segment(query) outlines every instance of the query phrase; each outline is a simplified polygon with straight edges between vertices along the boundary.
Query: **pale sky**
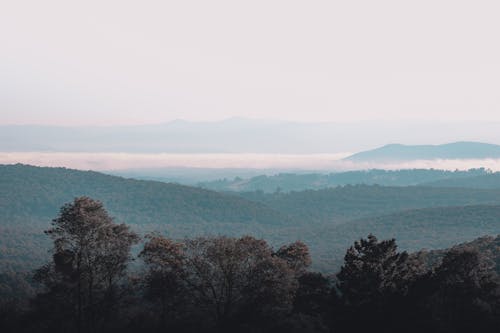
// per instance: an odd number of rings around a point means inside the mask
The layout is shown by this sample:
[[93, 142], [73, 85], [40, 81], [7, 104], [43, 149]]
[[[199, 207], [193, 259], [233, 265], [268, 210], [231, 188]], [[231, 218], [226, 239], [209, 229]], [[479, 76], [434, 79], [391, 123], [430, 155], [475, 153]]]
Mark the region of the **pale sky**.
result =
[[298, 121], [335, 121], [342, 122], [379, 120], [500, 121], [500, 4], [499, 0], [485, 1], [402, 1], [331, 1], [256, 1], [188, 1], [139, 1], [1, 0], [0, 5], [0, 124], [104, 125], [158, 123], [180, 118], [190, 120], [218, 120], [231, 117], [268, 118]]

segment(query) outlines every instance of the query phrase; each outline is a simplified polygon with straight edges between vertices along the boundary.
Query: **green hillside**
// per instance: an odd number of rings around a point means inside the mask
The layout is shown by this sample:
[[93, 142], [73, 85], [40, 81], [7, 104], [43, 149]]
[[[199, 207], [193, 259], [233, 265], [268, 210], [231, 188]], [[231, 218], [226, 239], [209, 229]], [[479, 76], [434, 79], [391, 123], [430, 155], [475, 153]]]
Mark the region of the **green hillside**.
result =
[[19, 165], [0, 165], [0, 225], [31, 223], [38, 221], [48, 221], [54, 217], [62, 205], [78, 196], [89, 196], [103, 202], [111, 214], [119, 220], [129, 224], [174, 223], [187, 223], [234, 222], [272, 224], [288, 223], [289, 218], [259, 203], [198, 188], [152, 181], [142, 181], [106, 175], [90, 171], [79, 171], [62, 168], [42, 168], [17, 164]]
[[48, 258], [49, 240], [43, 233], [62, 205], [77, 196], [85, 195], [102, 201], [107, 209], [118, 221], [127, 223], [140, 234], [157, 231], [175, 238], [222, 234], [229, 236], [249, 234], [265, 239], [275, 246], [301, 239], [310, 245], [316, 268], [330, 273], [338, 268], [346, 249], [355, 240], [372, 232], [381, 238], [396, 237], [402, 249], [443, 248], [488, 234], [500, 234], [500, 190], [420, 187], [347, 186], [324, 190], [266, 194], [259, 191], [229, 195], [192, 187], [148, 181], [133, 180], [96, 173], [57, 168], [43, 168], [20, 165], [0, 166], [0, 265], [2, 270], [21, 271], [35, 267]]
[[327, 270], [331, 267], [339, 267], [345, 254], [342, 249], [347, 247], [354, 241], [371, 233], [382, 239], [396, 238], [401, 249], [411, 251], [417, 251], [423, 249], [438, 249], [450, 247], [454, 245], [487, 235], [500, 235], [500, 206], [476, 205], [478, 206], [446, 207], [428, 208], [404, 211], [382, 216], [378, 216], [350, 221], [337, 225], [326, 225], [303, 229], [304, 240], [310, 245], [313, 252], [317, 255], [316, 260], [321, 269]]
[[58, 213], [61, 206], [79, 196], [88, 196], [103, 202], [108, 211], [119, 221], [132, 225], [134, 229], [142, 234], [152, 231], [166, 232], [176, 237], [208, 233], [221, 233], [237, 231], [253, 232], [261, 229], [265, 226], [290, 224], [290, 217], [271, 209], [262, 204], [240, 198], [198, 188], [158, 182], [132, 180], [89, 171], [86, 172], [62, 168], [43, 168], [19, 165], [0, 165], [0, 265], [2, 270], [21, 270], [34, 268], [48, 258], [49, 240], [43, 232]]
[[441, 187], [459, 187], [466, 188], [489, 189], [500, 189], [500, 173], [498, 172], [483, 175], [479, 175], [471, 177], [450, 179], [444, 179], [438, 180], [425, 184], [426, 186]]
[[273, 175], [261, 175], [248, 178], [235, 177], [232, 179], [223, 178], [218, 180], [199, 182], [198, 185], [203, 188], [219, 191], [234, 191], [238, 192], [261, 191], [268, 193], [272, 193], [278, 191], [283, 192], [298, 191], [312, 189], [321, 189], [340, 186], [362, 184], [369, 185], [398, 186], [404, 186], [419, 185], [441, 180], [458, 179], [487, 175], [490, 171], [481, 168], [464, 171], [453, 171], [430, 169], [383, 170], [373, 169], [374, 170], [351, 171], [325, 174], [323, 173], [309, 173], [305, 174], [295, 173], [281, 173]]
[[[496, 272], [500, 275], [500, 235], [495, 236], [485, 236], [475, 239], [471, 241], [458, 244], [452, 247], [456, 249], [461, 249], [472, 248], [477, 250], [484, 255], [490, 259], [494, 263]], [[438, 263], [450, 249], [437, 249], [439, 250], [422, 251], [431, 266], [432, 265]]]
[[238, 193], [241, 197], [263, 203], [276, 210], [292, 215], [298, 219], [310, 222], [312, 221], [337, 224], [346, 221], [366, 217], [384, 215], [404, 210], [434, 207], [459, 206], [485, 204], [491, 205], [500, 204], [500, 189], [478, 189], [444, 188], [415, 186], [401, 187], [392, 187], [359, 185], [353, 186], [347, 186], [313, 191], [311, 190], [297, 192], [268, 194], [261, 192], [252, 192]]
[[414, 251], [424, 248], [431, 248], [448, 247], [486, 234], [495, 235], [500, 233], [500, 205], [478, 205], [472, 206], [429, 208], [405, 211], [387, 215], [361, 219], [345, 223], [335, 228], [336, 231], [355, 238], [364, 236], [368, 231], [384, 239], [397, 237], [398, 243], [406, 249]]

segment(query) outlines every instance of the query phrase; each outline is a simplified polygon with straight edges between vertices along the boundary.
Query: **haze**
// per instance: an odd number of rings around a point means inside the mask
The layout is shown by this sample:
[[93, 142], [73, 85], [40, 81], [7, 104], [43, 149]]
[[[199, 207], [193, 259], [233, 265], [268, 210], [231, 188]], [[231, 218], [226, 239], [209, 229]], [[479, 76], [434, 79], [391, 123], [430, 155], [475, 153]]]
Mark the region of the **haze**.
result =
[[498, 1], [250, 1], [120, 1], [3, 1], [0, 10], [0, 124], [105, 125], [160, 123], [176, 119], [216, 121], [230, 117], [267, 118], [306, 122], [394, 121], [404, 123], [420, 120], [450, 122], [499, 121], [500, 59]]

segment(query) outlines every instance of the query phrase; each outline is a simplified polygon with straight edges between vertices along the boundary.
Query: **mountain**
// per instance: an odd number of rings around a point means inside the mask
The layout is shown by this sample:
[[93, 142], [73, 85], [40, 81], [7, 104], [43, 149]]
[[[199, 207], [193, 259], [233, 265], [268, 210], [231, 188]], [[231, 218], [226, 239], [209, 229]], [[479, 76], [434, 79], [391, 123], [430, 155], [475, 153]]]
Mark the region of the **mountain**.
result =
[[358, 153], [345, 158], [345, 160], [355, 162], [396, 162], [418, 160], [451, 159], [477, 159], [500, 158], [500, 145], [475, 142], [456, 142], [442, 145], [413, 145], [391, 144], [375, 149]]
[[[348, 144], [343, 147], [339, 144], [331, 143], [344, 137], [349, 137], [353, 126], [333, 123], [300, 123], [232, 118], [227, 120], [212, 122], [195, 122], [178, 120], [162, 124], [131, 126], [103, 126], [71, 127], [22, 125], [16, 126], [0, 126], [0, 151], [94, 152], [165, 153], [317, 153], [336, 152], [354, 147]], [[341, 140], [346, 143], [351, 140]]]
[[465, 140], [481, 140], [487, 142], [500, 142], [499, 124], [490, 122], [475, 123], [473, 127], [470, 123], [415, 122], [408, 123], [394, 122], [366, 122], [344, 123], [320, 122], [314, 123], [233, 118], [220, 121], [202, 122], [179, 120], [159, 124], [128, 126], [83, 126], [78, 127], [21, 125], [0, 125], [0, 151], [5, 152], [39, 151], [54, 152], [109, 152], [132, 153], [272, 153], [290, 154], [333, 153], [358, 152], [391, 142], [396, 138], [404, 138], [408, 142], [420, 142], [424, 144], [431, 144], [437, 142], [451, 142], [457, 138]]

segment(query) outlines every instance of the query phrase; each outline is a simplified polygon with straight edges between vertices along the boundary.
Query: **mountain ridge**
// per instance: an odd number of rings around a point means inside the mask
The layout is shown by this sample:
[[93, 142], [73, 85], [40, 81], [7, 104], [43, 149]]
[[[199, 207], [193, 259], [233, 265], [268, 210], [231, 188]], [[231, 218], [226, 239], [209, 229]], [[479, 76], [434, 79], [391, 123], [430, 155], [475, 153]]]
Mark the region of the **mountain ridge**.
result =
[[455, 159], [493, 159], [500, 158], [500, 145], [480, 142], [468, 141], [455, 142], [437, 145], [414, 145], [392, 144], [385, 145], [381, 147], [370, 150], [359, 152], [343, 159], [347, 161], [358, 162], [398, 162], [418, 160]]
[[85, 152], [166, 153], [267, 153], [300, 154], [359, 152], [377, 146], [381, 146], [398, 138], [404, 137], [406, 142], [434, 143], [439, 142], [451, 142], [459, 138], [470, 141], [499, 142], [498, 123], [478, 123], [476, 127], [482, 130], [471, 131], [470, 124], [423, 122], [400, 123], [396, 122], [353, 122], [349, 123], [327, 122], [299, 122], [262, 119], [230, 118], [218, 121], [190, 121], [179, 119], [169, 122], [138, 125], [74, 126], [36, 125], [0, 125], [0, 151], [8, 152], [23, 151]]

